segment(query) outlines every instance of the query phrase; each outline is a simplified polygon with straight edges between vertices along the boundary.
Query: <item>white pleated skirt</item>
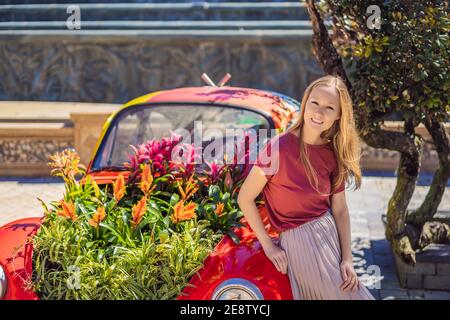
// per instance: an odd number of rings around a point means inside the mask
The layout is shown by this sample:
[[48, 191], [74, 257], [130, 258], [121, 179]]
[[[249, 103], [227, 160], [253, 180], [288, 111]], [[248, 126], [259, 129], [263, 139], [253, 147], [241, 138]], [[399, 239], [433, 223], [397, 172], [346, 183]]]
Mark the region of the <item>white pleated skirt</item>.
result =
[[294, 300], [374, 300], [374, 298], [366, 287], [361, 283], [359, 289], [355, 292], [344, 292], [339, 288], [343, 281], [340, 270], [341, 252], [338, 234], [333, 214], [329, 211], [319, 218], [294, 228], [286, 230], [280, 234], [280, 245], [287, 254], [288, 264], [288, 275], [292, 290]]

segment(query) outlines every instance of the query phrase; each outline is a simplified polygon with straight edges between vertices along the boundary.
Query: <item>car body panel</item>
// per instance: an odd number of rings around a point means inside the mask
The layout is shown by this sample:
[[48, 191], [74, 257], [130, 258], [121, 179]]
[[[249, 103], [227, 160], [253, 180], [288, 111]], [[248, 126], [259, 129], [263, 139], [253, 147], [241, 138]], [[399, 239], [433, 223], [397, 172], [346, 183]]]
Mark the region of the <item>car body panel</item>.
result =
[[[259, 242], [244, 218], [241, 222], [246, 226], [235, 230], [241, 242], [237, 246], [227, 235], [222, 239], [213, 251], [204, 262], [204, 267], [191, 278], [190, 285], [185, 288], [183, 292], [178, 298], [180, 300], [208, 300], [212, 298], [215, 290], [220, 284], [229, 279], [236, 278], [244, 279], [249, 281], [256, 285], [261, 292], [265, 300], [292, 300], [292, 292], [288, 276], [277, 271], [275, 267], [265, 255]], [[276, 241], [278, 240], [278, 234], [269, 226], [267, 218], [267, 210], [263, 205], [258, 208], [269, 235]]]
[[34, 300], [38, 299], [37, 294], [26, 288], [28, 281], [31, 280], [32, 266], [32, 245], [26, 240], [36, 233], [40, 226], [41, 218], [36, 217], [17, 220], [0, 227], [0, 263], [5, 270], [8, 281], [8, 289], [4, 299], [11, 300]]

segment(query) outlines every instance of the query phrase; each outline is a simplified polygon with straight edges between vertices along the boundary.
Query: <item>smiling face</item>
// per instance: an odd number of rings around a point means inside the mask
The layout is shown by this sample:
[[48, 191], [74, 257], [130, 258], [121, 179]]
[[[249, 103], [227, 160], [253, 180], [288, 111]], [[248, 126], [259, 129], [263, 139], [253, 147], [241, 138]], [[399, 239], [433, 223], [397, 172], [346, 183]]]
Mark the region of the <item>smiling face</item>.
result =
[[320, 132], [327, 130], [332, 126], [334, 122], [340, 118], [340, 102], [338, 90], [332, 86], [321, 85], [314, 87], [310, 94], [306, 103], [304, 118], [305, 126], [309, 129], [316, 130]]

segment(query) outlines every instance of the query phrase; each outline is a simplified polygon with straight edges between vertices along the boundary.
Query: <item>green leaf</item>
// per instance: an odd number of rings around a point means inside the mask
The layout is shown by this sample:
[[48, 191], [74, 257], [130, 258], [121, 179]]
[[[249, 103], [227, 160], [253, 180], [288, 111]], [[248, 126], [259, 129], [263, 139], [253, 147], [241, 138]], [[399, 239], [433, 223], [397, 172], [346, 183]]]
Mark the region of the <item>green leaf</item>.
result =
[[161, 230], [158, 234], [159, 239], [161, 243], [162, 243], [166, 242], [169, 238], [169, 234], [168, 230], [164, 229], [166, 230]]
[[234, 243], [238, 245], [239, 243], [240, 245], [240, 241], [239, 237], [232, 231], [230, 229], [227, 233], [227, 235], [231, 238]]
[[170, 205], [173, 206], [177, 203], [179, 202], [179, 195], [175, 193], [173, 193], [170, 199]]
[[226, 192], [227, 193], [223, 193], [225, 194], [223, 195], [221, 200], [225, 203], [230, 197], [230, 193]]

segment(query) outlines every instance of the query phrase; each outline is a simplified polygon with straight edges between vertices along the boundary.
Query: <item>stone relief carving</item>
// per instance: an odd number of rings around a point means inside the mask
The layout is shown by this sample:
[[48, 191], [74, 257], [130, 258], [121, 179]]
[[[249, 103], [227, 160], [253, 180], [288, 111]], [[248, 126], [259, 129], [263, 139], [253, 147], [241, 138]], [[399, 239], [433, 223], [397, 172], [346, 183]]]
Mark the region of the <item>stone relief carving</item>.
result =
[[204, 85], [200, 78], [201, 73], [206, 72], [214, 79], [220, 79], [227, 71], [233, 75], [229, 85], [243, 87], [250, 87], [278, 91], [298, 99], [309, 82], [321, 75], [322, 71], [311, 54], [310, 40], [306, 37], [297, 41], [254, 41], [217, 39], [204, 41], [185, 39], [176, 42], [165, 40], [137, 38], [108, 41], [107, 37], [74, 39], [68, 36], [62, 40], [32, 38], [25, 40], [5, 40], [0, 43], [0, 100], [32, 100], [122, 103], [149, 92], [179, 87]]

